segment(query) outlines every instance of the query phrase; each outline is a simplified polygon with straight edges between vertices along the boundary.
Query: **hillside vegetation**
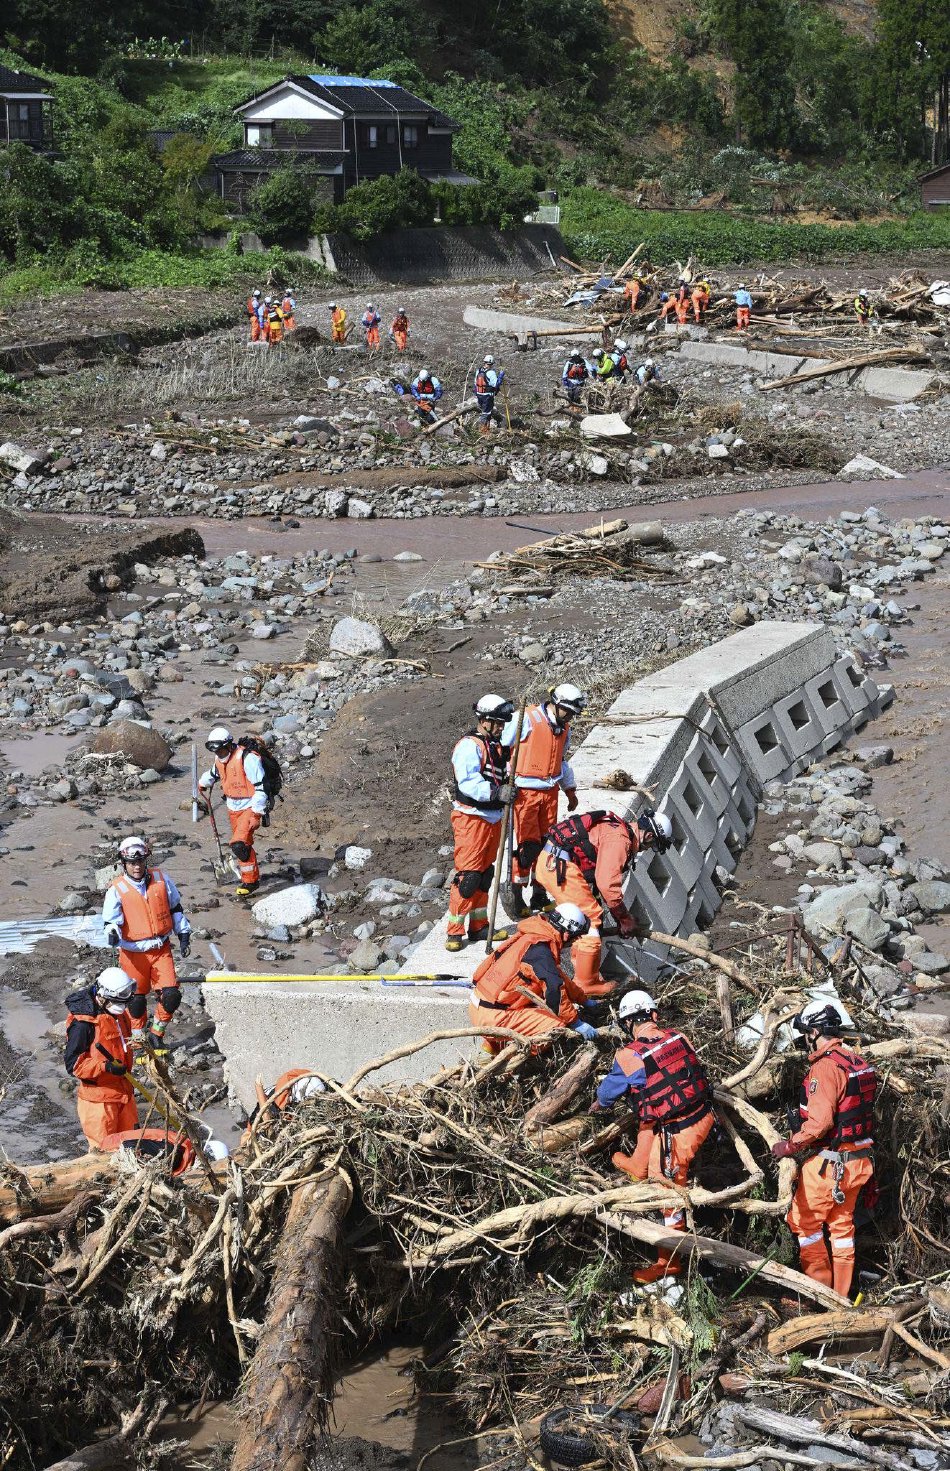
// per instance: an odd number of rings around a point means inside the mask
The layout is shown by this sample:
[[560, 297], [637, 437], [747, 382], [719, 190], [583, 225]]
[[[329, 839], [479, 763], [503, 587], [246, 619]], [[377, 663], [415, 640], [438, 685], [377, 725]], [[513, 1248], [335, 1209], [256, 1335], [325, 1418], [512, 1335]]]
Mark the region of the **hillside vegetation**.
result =
[[[304, 184], [290, 170], [266, 184], [250, 221], [274, 245], [303, 228], [342, 228], [365, 236], [404, 222], [513, 223], [529, 209], [539, 187], [561, 192], [572, 249], [624, 256], [634, 235], [717, 261], [903, 247], [944, 244], [948, 233], [939, 220], [908, 220], [916, 205], [916, 175], [950, 155], [950, 9], [943, 0], [880, 0], [873, 32], [867, 4], [810, 0], [703, 0], [688, 6], [630, 0], [434, 0], [202, 0], [108, 0], [91, 10], [74, 0], [8, 0], [5, 62], [39, 71], [55, 88], [58, 158], [38, 158], [19, 145], [4, 150], [5, 187], [0, 198], [0, 249], [26, 290], [71, 284], [239, 280], [244, 266], [235, 251], [214, 260], [193, 250], [200, 232], [228, 227], [220, 202], [201, 188], [210, 157], [240, 140], [233, 107], [294, 68], [388, 76], [429, 98], [460, 121], [456, 163], [483, 181], [477, 190], [434, 189], [412, 175], [355, 189], [341, 208], [315, 210]], [[157, 128], [176, 134], [161, 155], [148, 135]], [[824, 230], [815, 221], [860, 222], [860, 228]]]

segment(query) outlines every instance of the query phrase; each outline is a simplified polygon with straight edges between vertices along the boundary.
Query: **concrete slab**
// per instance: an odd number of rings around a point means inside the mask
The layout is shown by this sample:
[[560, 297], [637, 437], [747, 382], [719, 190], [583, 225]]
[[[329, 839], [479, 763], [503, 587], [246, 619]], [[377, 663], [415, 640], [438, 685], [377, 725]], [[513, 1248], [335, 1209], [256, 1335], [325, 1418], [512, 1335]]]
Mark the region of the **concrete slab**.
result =
[[891, 402], [910, 402], [921, 396], [935, 382], [935, 374], [929, 371], [900, 368], [874, 367], [864, 369], [859, 376], [860, 386], [867, 395]]
[[[454, 990], [387, 990], [378, 983], [340, 985], [268, 982], [214, 982], [202, 986], [205, 1005], [215, 1024], [216, 1040], [225, 1057], [225, 1075], [231, 1090], [248, 1111], [255, 1103], [254, 1078], [261, 1071], [268, 1086], [283, 1070], [308, 1066], [344, 1082], [365, 1062], [433, 1032], [467, 1026], [467, 992]], [[372, 1076], [375, 1083], [428, 1078], [442, 1065], [451, 1065], [472, 1052], [473, 1042], [465, 1038], [432, 1046]]]
[[[738, 344], [685, 341], [680, 348], [680, 355], [702, 362], [725, 367], [741, 368], [773, 378], [789, 377], [806, 369], [829, 366], [833, 360], [814, 357], [797, 356], [746, 348]], [[921, 396], [935, 382], [935, 374], [930, 371], [888, 367], [871, 367], [835, 376], [835, 380], [860, 389], [870, 396], [891, 402], [909, 402]]]
[[503, 312], [467, 305], [462, 316], [465, 324], [490, 332], [510, 334], [523, 334], [532, 332], [551, 331], [571, 334], [577, 332], [580, 324], [576, 321], [566, 321], [516, 313]]
[[629, 437], [633, 432], [629, 425], [623, 420], [619, 413], [588, 415], [581, 420], [580, 428], [582, 436], [593, 439], [602, 438], [610, 438]]

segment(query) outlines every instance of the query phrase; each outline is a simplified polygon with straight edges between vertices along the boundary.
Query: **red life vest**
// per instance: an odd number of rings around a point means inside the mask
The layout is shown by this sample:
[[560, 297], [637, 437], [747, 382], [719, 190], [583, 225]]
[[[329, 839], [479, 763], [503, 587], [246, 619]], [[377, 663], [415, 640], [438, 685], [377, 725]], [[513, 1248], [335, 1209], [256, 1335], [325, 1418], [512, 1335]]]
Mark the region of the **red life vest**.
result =
[[[480, 746], [480, 769], [492, 786], [504, 783], [509, 749], [497, 741], [490, 740], [477, 731], [468, 732], [468, 738], [475, 740]], [[497, 809], [501, 804], [492, 798], [476, 800], [463, 792], [453, 774], [453, 795], [459, 803], [469, 807], [488, 809]]]
[[[550, 829], [546, 841], [555, 851], [555, 855], [574, 863], [585, 876], [595, 871], [597, 860], [597, 853], [588, 835], [593, 827], [603, 824], [623, 827], [634, 837], [631, 825], [615, 813], [603, 810], [596, 810], [591, 812], [567, 817]], [[631, 863], [634, 856], [631, 852]]]
[[[845, 1091], [839, 1103], [832, 1132], [820, 1142], [822, 1147], [855, 1147], [873, 1142], [873, 1111], [877, 1090], [877, 1077], [874, 1067], [860, 1055], [837, 1047], [833, 1047], [821, 1054], [822, 1058], [829, 1058], [837, 1068], [845, 1074]], [[799, 1114], [804, 1123], [808, 1118], [808, 1095], [804, 1082], [800, 1094]]]
[[569, 366], [567, 370], [566, 377], [572, 381], [585, 381], [588, 376], [588, 371], [585, 364], [581, 363], [576, 363]]
[[705, 1115], [711, 1106], [710, 1086], [703, 1067], [690, 1042], [681, 1034], [672, 1030], [658, 1029], [654, 1035], [633, 1039], [618, 1053], [618, 1060], [626, 1072], [622, 1053], [628, 1051], [640, 1058], [646, 1073], [646, 1084], [638, 1093], [641, 1123], [665, 1126], [676, 1120], [677, 1129], [685, 1128]]

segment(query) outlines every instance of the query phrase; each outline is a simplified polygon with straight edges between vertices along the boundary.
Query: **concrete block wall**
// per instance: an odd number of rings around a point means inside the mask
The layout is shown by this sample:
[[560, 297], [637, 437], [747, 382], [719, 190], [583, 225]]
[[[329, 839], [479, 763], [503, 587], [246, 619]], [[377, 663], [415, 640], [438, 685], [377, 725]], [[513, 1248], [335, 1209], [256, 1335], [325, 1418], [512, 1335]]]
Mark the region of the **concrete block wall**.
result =
[[[814, 624], [760, 622], [648, 677], [622, 692], [572, 755], [581, 812], [606, 808], [632, 820], [646, 802], [642, 794], [597, 785], [620, 767], [640, 787], [656, 790], [653, 805], [671, 819], [674, 841], [666, 854], [644, 852], [626, 883], [626, 903], [654, 930], [685, 935], [708, 926], [720, 905], [715, 869], [733, 872], [754, 828], [757, 802], [764, 782], [792, 776], [858, 729], [893, 697], [857, 668], [851, 656], [839, 654], [829, 630]], [[243, 1100], [253, 1098], [253, 1075], [263, 1067], [268, 1080], [287, 1067], [310, 1065], [334, 1077], [347, 1077], [360, 1062], [429, 1031], [468, 1024], [464, 989], [411, 991], [359, 985], [214, 984], [204, 988], [232, 1087]], [[402, 972], [469, 979], [485, 954], [481, 945], [454, 955], [445, 952], [445, 917], [410, 953]], [[391, 1076], [422, 1077], [459, 1056], [459, 1043], [444, 1043], [388, 1071]]]

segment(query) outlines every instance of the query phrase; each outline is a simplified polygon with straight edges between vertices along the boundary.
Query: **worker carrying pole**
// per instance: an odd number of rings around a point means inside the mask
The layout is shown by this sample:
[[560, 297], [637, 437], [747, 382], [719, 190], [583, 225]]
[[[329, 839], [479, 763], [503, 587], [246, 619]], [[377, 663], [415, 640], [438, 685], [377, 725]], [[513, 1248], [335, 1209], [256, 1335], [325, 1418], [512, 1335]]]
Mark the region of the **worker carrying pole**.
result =
[[654, 847], [661, 853], [666, 851], [673, 837], [669, 818], [646, 807], [632, 823], [610, 811], [597, 810], [565, 818], [549, 831], [534, 870], [535, 879], [555, 903], [576, 902], [591, 922], [591, 928], [574, 948], [572, 994], [577, 1001], [605, 995], [615, 988], [600, 975], [602, 905], [611, 913], [622, 937], [634, 937], [639, 929], [625, 902], [623, 892], [625, 877], [634, 864], [638, 852]]
[[109, 943], [115, 948], [122, 971], [133, 980], [136, 990], [129, 1004], [133, 1046], [139, 1054], [145, 1043], [148, 995], [156, 994], [156, 1009], [148, 1037], [155, 1051], [166, 1052], [165, 1032], [182, 999], [171, 947], [172, 936], [177, 934], [182, 958], [189, 956], [192, 930], [174, 880], [160, 868], [148, 868], [150, 846], [143, 836], [128, 836], [119, 844], [119, 857], [123, 872], [112, 881], [104, 897], [102, 921]]
[[[589, 1039], [596, 1035], [595, 1029], [579, 1016], [578, 1008], [568, 995], [568, 978], [559, 965], [563, 951], [588, 931], [590, 922], [577, 905], [567, 903], [556, 907], [551, 914], [530, 916], [519, 924], [515, 933], [481, 963], [474, 973], [469, 1013], [471, 1024], [508, 1028], [527, 1038], [549, 1039], [554, 1032], [568, 1028]], [[482, 1062], [495, 1055], [502, 1045], [497, 1038], [484, 1037]]]
[[[523, 918], [529, 911], [524, 892], [549, 831], [557, 821], [559, 792], [564, 791], [568, 812], [573, 812], [578, 804], [574, 774], [567, 757], [570, 744], [570, 722], [586, 708], [586, 696], [576, 685], [564, 683], [551, 688], [549, 700], [527, 707], [522, 725], [518, 767], [515, 778], [514, 839], [512, 854], [512, 891], [505, 895], [506, 908], [515, 918]], [[529, 907], [537, 911], [550, 903], [548, 892], [534, 879]], [[502, 744], [512, 747], [518, 734], [513, 721], [502, 732]]]
[[268, 757], [269, 774], [262, 749], [251, 749], [246, 736], [239, 744], [227, 728], [219, 725], [210, 731], [205, 745], [214, 758], [213, 766], [201, 776], [198, 785], [206, 803], [210, 806], [210, 793], [215, 783], [221, 782], [232, 832], [231, 850], [240, 880], [235, 892], [238, 897], [250, 896], [259, 887], [260, 873], [254, 845], [254, 836], [258, 828], [267, 821], [276, 793], [268, 790], [268, 784], [275, 780], [273, 758]]
[[[711, 1086], [692, 1044], [681, 1032], [659, 1026], [657, 1004], [647, 991], [635, 990], [623, 996], [618, 1011], [619, 1024], [629, 1040], [617, 1051], [612, 1069], [600, 1083], [590, 1113], [606, 1111], [632, 1093], [639, 1104], [639, 1127], [634, 1154], [613, 1153], [612, 1164], [635, 1180], [686, 1186], [690, 1165], [715, 1124]], [[656, 1264], [633, 1271], [633, 1281], [643, 1284], [680, 1273], [681, 1267], [675, 1252], [660, 1249]], [[672, 1231], [685, 1231], [685, 1213], [677, 1201], [664, 1211], [664, 1225]]]
[[[494, 694], [485, 694], [474, 704], [475, 728], [456, 743], [452, 758], [454, 797], [452, 816], [455, 872], [450, 895], [446, 950], [458, 952], [467, 944], [486, 939], [488, 932], [488, 897], [499, 852], [503, 813], [512, 793], [507, 779], [508, 749], [502, 744], [501, 735], [514, 713], [512, 702]], [[507, 931], [496, 931], [495, 939], [507, 939]]]
[[808, 1003], [791, 1023], [809, 1054], [809, 1067], [802, 1085], [799, 1108], [800, 1126], [791, 1137], [772, 1146], [772, 1154], [777, 1160], [805, 1154], [787, 1221], [798, 1241], [801, 1271], [846, 1297], [851, 1286], [855, 1261], [854, 1211], [861, 1191], [875, 1197], [873, 1157], [873, 1112], [877, 1089], [877, 1075], [872, 1065], [842, 1039], [845, 1021], [834, 1004], [819, 999]]

